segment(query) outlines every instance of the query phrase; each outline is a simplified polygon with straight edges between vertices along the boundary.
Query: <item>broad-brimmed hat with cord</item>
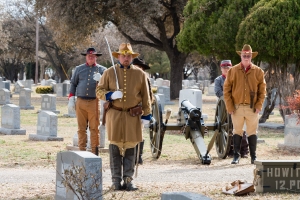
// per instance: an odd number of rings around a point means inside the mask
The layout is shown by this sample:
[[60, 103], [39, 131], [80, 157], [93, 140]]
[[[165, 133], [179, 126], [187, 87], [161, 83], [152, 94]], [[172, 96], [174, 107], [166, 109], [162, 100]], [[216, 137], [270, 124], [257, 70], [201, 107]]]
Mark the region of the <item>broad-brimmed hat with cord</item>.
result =
[[144, 59], [141, 59], [137, 57], [138, 58], [134, 58], [132, 62], [133, 65], [137, 65], [142, 67], [144, 71], [145, 70], [150, 69], [150, 67], [146, 64], [145, 63], [143, 60]]
[[242, 51], [236, 51], [238, 55], [241, 55], [241, 53], [246, 54], [251, 54], [253, 59], [254, 58], [258, 55], [258, 52], [252, 52], [252, 49], [250, 45], [249, 44], [245, 44], [243, 47]]
[[139, 53], [133, 52], [132, 48], [130, 43], [121, 43], [119, 47], [119, 51], [117, 52], [112, 52], [112, 55], [116, 58], [118, 58], [118, 55], [123, 54], [121, 55], [131, 54], [133, 58], [135, 58], [139, 56]]

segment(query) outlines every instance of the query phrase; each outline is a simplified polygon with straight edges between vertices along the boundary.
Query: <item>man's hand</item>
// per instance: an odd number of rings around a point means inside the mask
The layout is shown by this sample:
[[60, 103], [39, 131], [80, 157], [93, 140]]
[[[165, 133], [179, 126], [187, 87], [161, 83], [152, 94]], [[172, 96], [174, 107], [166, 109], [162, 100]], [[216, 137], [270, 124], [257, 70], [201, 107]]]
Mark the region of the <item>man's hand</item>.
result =
[[143, 125], [145, 128], [149, 128], [150, 122], [150, 120], [141, 119], [141, 121]]
[[69, 99], [68, 105], [68, 109], [73, 112], [75, 112], [75, 96], [71, 96]]
[[255, 113], [257, 114], [261, 112], [262, 111], [258, 109], [257, 108]]
[[116, 91], [112, 93], [114, 94], [111, 95], [111, 99], [113, 100], [122, 98], [123, 97], [123, 93], [120, 91]]
[[227, 113], [231, 115], [234, 114], [234, 111], [230, 111], [232, 112], [229, 112]]
[[94, 80], [99, 82], [101, 78], [101, 74], [99, 73], [95, 73], [93, 76], [93, 78]]

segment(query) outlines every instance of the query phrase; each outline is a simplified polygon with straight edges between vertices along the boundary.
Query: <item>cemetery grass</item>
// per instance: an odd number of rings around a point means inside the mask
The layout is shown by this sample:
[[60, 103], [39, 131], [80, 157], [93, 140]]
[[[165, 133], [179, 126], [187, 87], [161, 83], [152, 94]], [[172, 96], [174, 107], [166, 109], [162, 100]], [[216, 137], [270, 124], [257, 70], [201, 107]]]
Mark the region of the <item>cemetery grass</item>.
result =
[[[65, 151], [67, 145], [72, 145], [72, 137], [76, 133], [77, 127], [76, 119], [64, 117], [63, 114], [67, 113], [67, 97], [57, 99], [57, 110], [61, 111], [58, 115], [58, 137], [63, 137], [64, 141], [54, 141], [50, 142], [34, 141], [28, 140], [28, 134], [36, 134], [37, 113], [40, 108], [40, 98], [38, 94], [32, 94], [32, 103], [35, 108], [34, 110], [21, 110], [21, 128], [26, 130], [26, 135], [13, 136], [9, 135], [0, 135], [0, 171], [4, 170], [11, 174], [12, 178], [14, 177], [14, 171], [23, 170], [24, 173], [32, 171], [55, 171], [56, 165], [56, 154], [61, 151]], [[146, 129], [144, 132], [145, 143], [143, 159], [145, 163], [139, 167], [139, 173], [142, 173], [144, 168], [151, 168], [156, 169], [165, 168], [186, 170], [193, 169], [205, 169], [209, 175], [211, 169], [224, 169], [234, 167], [238, 170], [242, 170], [246, 168], [255, 168], [250, 163], [250, 159], [241, 159], [240, 164], [236, 166], [230, 165], [231, 159], [218, 159], [214, 146], [210, 152], [213, 162], [209, 165], [202, 165], [199, 160], [191, 143], [178, 131], [170, 131], [166, 132], [163, 142], [162, 152], [159, 159], [152, 158], [149, 142], [149, 133]], [[125, 192], [121, 191], [115, 192], [108, 191], [110, 184], [110, 180], [103, 180], [104, 195], [104, 199], [160, 199], [163, 192], [178, 191], [182, 191], [200, 193], [214, 199], [235, 199], [239, 197], [223, 195], [221, 191], [229, 181], [223, 180], [222, 175], [218, 182], [207, 182], [187, 177], [186, 180], [179, 180], [173, 183], [163, 182], [151, 182], [151, 173], [149, 180], [141, 181], [137, 184], [140, 190], [133, 192]], [[55, 175], [51, 182], [46, 182], [26, 183], [26, 180], [16, 180], [8, 183], [0, 182], [0, 199], [24, 199], [28, 200], [43, 199], [54, 199], [55, 191]], [[265, 128], [259, 128], [259, 138], [266, 142], [258, 144], [257, 155], [259, 159], [266, 160], [300, 160], [299, 153], [280, 149], [277, 147], [279, 143], [283, 143], [283, 129], [277, 130]], [[246, 199], [299, 199], [299, 194], [283, 193], [279, 194], [267, 193], [265, 194], [253, 193], [250, 195], [241, 198]], [[215, 108], [216, 97], [207, 97], [204, 95], [203, 113], [208, 114], [207, 124], [214, 121]], [[103, 171], [109, 171], [109, 161], [107, 153], [101, 153]], [[269, 117], [271, 122], [282, 123], [277, 115], [276, 110], [274, 115]], [[178, 101], [172, 106], [165, 106], [172, 109], [174, 114], [178, 111]], [[205, 137], [205, 143], [208, 144], [214, 132], [209, 132]], [[13, 97], [12, 102], [18, 106], [18, 101], [17, 97]], [[175, 117], [171, 117], [170, 123], [176, 121]], [[166, 174], [163, 176], [176, 176], [176, 174]], [[106, 140], [106, 149], [109, 143]], [[253, 180], [247, 180], [249, 183]]]

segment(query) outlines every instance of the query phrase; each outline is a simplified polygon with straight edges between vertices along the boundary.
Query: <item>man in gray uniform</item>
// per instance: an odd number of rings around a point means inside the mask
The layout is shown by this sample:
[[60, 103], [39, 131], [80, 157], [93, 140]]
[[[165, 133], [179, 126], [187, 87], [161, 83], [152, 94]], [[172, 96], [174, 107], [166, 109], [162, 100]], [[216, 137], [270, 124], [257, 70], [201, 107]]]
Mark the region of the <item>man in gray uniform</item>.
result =
[[[87, 137], [86, 132], [87, 127], [89, 127], [90, 133], [91, 152], [98, 155], [99, 135], [99, 131], [98, 127], [99, 123], [98, 102], [95, 91], [99, 80], [100, 80], [101, 76], [106, 68], [96, 63], [97, 57], [103, 55], [97, 52], [94, 47], [89, 47], [86, 52], [80, 54], [86, 56], [86, 63], [80, 65], [76, 67], [71, 79], [71, 84], [69, 96], [69, 103], [68, 105], [69, 109], [76, 109], [76, 113], [78, 126], [78, 145], [81, 152], [86, 150]], [[75, 95], [77, 96], [76, 105], [75, 104]]]

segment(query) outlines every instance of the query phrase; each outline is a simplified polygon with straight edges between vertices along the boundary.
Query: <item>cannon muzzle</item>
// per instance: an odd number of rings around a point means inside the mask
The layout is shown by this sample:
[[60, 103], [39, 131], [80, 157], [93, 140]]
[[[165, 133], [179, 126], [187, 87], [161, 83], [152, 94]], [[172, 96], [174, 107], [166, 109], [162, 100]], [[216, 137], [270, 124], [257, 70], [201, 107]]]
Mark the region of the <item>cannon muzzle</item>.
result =
[[194, 121], [199, 121], [201, 119], [202, 115], [200, 108], [198, 108], [191, 104], [189, 100], [183, 100], [181, 103], [181, 105], [182, 109], [186, 111], [188, 114], [190, 119]]

